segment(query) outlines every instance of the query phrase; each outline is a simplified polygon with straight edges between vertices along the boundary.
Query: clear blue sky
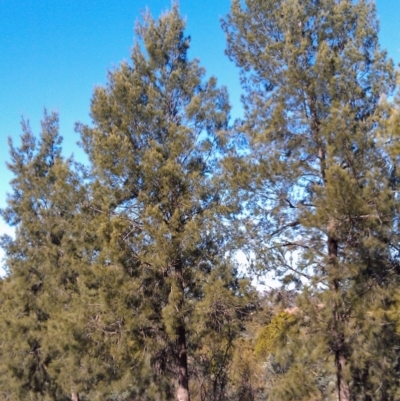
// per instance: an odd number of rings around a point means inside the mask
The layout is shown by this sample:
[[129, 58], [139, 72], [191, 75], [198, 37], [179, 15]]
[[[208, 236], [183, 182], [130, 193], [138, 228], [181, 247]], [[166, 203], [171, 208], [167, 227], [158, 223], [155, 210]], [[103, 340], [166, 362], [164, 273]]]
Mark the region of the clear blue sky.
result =
[[[44, 108], [60, 111], [61, 133], [64, 137], [64, 153], [68, 155], [74, 152], [77, 160], [81, 155], [75, 144], [78, 138], [73, 129], [75, 121], [89, 122], [89, 106], [94, 86], [106, 82], [106, 72], [124, 59], [128, 59], [134, 38], [133, 24], [140, 16], [140, 11], [148, 7], [155, 17], [171, 6], [169, 0], [0, 0], [0, 207], [4, 207], [8, 184], [11, 176], [4, 166], [8, 156], [7, 136], [12, 136], [18, 143], [21, 116], [28, 118], [35, 133], [39, 133], [39, 124]], [[187, 32], [192, 38], [191, 57], [198, 57], [209, 75], [215, 75], [221, 83], [229, 87], [234, 116], [240, 115], [238, 72], [224, 55], [225, 39], [218, 20], [229, 11], [230, 0], [180, 0], [181, 13], [187, 17]], [[376, 0], [381, 26], [380, 42], [387, 50], [396, 63], [400, 63], [400, 0]], [[7, 230], [0, 221], [0, 234]]]

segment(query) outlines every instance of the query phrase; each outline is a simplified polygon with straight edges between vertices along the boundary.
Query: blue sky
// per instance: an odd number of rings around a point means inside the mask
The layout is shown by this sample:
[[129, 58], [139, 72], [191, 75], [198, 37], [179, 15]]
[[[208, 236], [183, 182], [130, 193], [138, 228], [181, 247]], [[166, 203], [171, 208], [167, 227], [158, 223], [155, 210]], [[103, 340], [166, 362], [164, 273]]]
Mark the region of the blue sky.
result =
[[[74, 132], [74, 123], [78, 121], [90, 123], [89, 112], [90, 100], [95, 86], [106, 82], [106, 73], [124, 59], [128, 59], [134, 39], [133, 23], [140, 17], [140, 12], [148, 7], [155, 17], [171, 6], [171, 0], [0, 0], [0, 200], [0, 207], [4, 207], [8, 186], [11, 176], [5, 166], [8, 155], [7, 137], [11, 136], [18, 143], [21, 115], [30, 120], [33, 131], [38, 134], [44, 107], [60, 112], [61, 133], [64, 138], [64, 155], [74, 154], [78, 160], [82, 155], [76, 143], [79, 138]], [[198, 57], [209, 75], [215, 75], [220, 83], [228, 87], [233, 107], [233, 117], [240, 115], [240, 90], [237, 70], [224, 55], [225, 39], [218, 20], [229, 11], [230, 0], [180, 0], [181, 13], [187, 18], [187, 32], [192, 38], [190, 57]], [[376, 0], [381, 25], [380, 40], [396, 63], [400, 63], [400, 0]], [[10, 230], [0, 221], [0, 234]]]
[[[55, 0], [0, 0], [0, 160], [0, 207], [4, 206], [5, 193], [10, 176], [3, 166], [8, 157], [7, 137], [19, 138], [21, 115], [29, 119], [34, 132], [38, 134], [44, 107], [60, 112], [61, 133], [65, 139], [65, 154], [75, 153], [78, 159], [80, 150], [74, 145], [78, 139], [74, 131], [75, 121], [90, 122], [89, 115], [90, 101], [95, 85], [106, 83], [106, 71], [116, 66], [124, 59], [128, 59], [134, 40], [134, 23], [147, 6], [155, 17], [171, 6], [170, 0]], [[201, 1], [181, 0], [181, 10], [188, 20], [187, 32], [193, 37], [190, 56], [200, 58], [208, 73], [217, 76], [223, 85], [235, 85], [238, 99], [238, 75], [234, 67], [224, 55], [225, 42], [223, 33], [220, 28], [219, 18], [228, 12], [230, 0]]]

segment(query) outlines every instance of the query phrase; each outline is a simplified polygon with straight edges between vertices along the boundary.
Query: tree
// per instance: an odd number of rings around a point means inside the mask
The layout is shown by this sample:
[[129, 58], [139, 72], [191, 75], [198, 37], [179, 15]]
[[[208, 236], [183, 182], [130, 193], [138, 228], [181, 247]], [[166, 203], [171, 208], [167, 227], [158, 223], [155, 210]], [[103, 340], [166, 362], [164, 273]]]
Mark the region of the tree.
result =
[[[399, 263], [398, 199], [394, 194], [398, 189], [396, 166], [387, 149], [378, 139], [381, 125], [387, 118], [383, 99], [391, 95], [395, 85], [395, 75], [392, 62], [388, 61], [378, 42], [378, 26], [374, 4], [368, 1], [333, 0], [279, 1], [233, 0], [230, 16], [222, 23], [228, 38], [228, 55], [241, 68], [246, 118], [238, 128], [249, 142], [250, 154], [234, 157], [226, 162], [236, 187], [245, 194], [251, 220], [247, 225], [260, 236], [248, 235], [248, 242], [263, 269], [273, 270], [286, 282], [305, 288], [299, 301], [307, 330], [312, 332], [318, 359], [328, 361], [327, 370], [332, 356], [332, 373], [336, 378], [336, 400], [361, 399], [395, 399], [394, 390], [398, 383], [398, 370], [393, 348], [398, 340], [384, 329], [392, 327], [387, 311], [393, 300], [393, 289], [398, 281]], [[310, 371], [305, 377], [313, 379]], [[306, 354], [314, 358], [316, 352]], [[300, 373], [297, 380], [305, 380]]]
[[[188, 61], [189, 38], [184, 35], [184, 23], [175, 5], [171, 12], [165, 13], [156, 21], [147, 13], [142, 24], [137, 25], [136, 32], [140, 42], [134, 46], [131, 56], [132, 66], [125, 62], [109, 74], [107, 86], [95, 89], [91, 110], [93, 127], [79, 125], [83, 146], [89, 157], [94, 178], [92, 208], [97, 211], [96, 223], [98, 236], [103, 240], [93, 268], [105, 275], [99, 279], [108, 287], [103, 289], [109, 315], [114, 318], [102, 330], [117, 338], [119, 346], [125, 350], [125, 359], [118, 368], [131, 372], [134, 365], [138, 384], [136, 396], [159, 400], [168, 399], [189, 400], [189, 375], [197, 367], [190, 365], [205, 348], [204, 339], [197, 335], [200, 315], [207, 322], [209, 330], [220, 336], [221, 349], [207, 350], [207, 358], [212, 359], [224, 349], [229, 360], [231, 343], [241, 328], [240, 320], [248, 302], [246, 280], [239, 281], [224, 251], [227, 240], [223, 233], [222, 217], [234, 211], [227, 198], [228, 190], [220, 175], [220, 161], [226, 146], [225, 132], [228, 121], [229, 107], [226, 90], [218, 88], [214, 77], [204, 81], [205, 72], [196, 60]], [[225, 385], [226, 379], [222, 379], [214, 382], [216, 387]], [[218, 356], [218, 363], [227, 363]]]
[[79, 362], [69, 364], [73, 343], [72, 328], [78, 314], [80, 260], [77, 256], [82, 248], [77, 240], [82, 233], [78, 226], [79, 202], [85, 195], [80, 176], [72, 171], [72, 160], [64, 160], [61, 155], [61, 139], [58, 127], [58, 115], [45, 113], [39, 142], [33, 135], [27, 122], [22, 122], [22, 145], [17, 149], [10, 140], [11, 161], [8, 166], [15, 176], [11, 183], [12, 193], [8, 196], [6, 208], [1, 211], [2, 216], [8, 224], [15, 227], [15, 239], [4, 235], [0, 242], [6, 254], [7, 277], [2, 280], [1, 309], [1, 356], [5, 374], [2, 378], [1, 388], [8, 399], [49, 399], [68, 400], [79, 380], [78, 368]]

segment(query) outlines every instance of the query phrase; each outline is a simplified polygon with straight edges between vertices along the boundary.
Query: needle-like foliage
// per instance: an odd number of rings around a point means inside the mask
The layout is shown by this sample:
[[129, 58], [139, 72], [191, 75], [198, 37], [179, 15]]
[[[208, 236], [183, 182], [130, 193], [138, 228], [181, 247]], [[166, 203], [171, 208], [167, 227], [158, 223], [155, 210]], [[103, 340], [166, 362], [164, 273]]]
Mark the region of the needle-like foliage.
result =
[[[241, 68], [246, 118], [238, 128], [249, 143], [248, 156], [238, 156], [227, 163], [232, 181], [244, 197], [249, 209], [247, 244], [262, 269], [273, 270], [285, 283], [304, 288], [299, 307], [309, 334], [307, 348], [296, 346], [291, 356], [294, 360], [291, 381], [296, 380], [306, 399], [320, 390], [322, 399], [395, 399], [398, 374], [397, 360], [393, 352], [398, 342], [386, 313], [399, 272], [398, 185], [396, 166], [387, 149], [379, 140], [381, 124], [387, 117], [385, 99], [391, 96], [395, 85], [394, 67], [378, 44], [378, 26], [374, 4], [370, 1], [332, 0], [247, 0], [243, 2], [234, 0], [228, 17], [223, 25], [228, 39], [228, 56]], [[322, 360], [336, 383], [335, 395], [330, 395], [330, 386], [320, 385], [313, 369], [320, 369]], [[277, 390], [272, 399], [301, 399], [298, 389], [292, 396], [285, 381], [285, 391]], [[305, 378], [313, 384], [303, 385]]]

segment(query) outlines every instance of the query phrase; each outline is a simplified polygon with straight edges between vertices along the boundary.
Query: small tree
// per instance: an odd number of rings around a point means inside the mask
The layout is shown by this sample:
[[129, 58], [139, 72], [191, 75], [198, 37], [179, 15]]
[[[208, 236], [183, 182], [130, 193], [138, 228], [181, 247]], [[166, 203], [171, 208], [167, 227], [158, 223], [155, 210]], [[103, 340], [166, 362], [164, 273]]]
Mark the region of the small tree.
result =
[[1, 211], [2, 216], [9, 225], [15, 227], [15, 239], [4, 235], [0, 240], [6, 255], [5, 261], [8, 274], [2, 281], [1, 308], [1, 358], [6, 374], [2, 377], [1, 390], [13, 399], [48, 399], [69, 400], [80, 377], [78, 355], [71, 359], [78, 363], [67, 364], [71, 356], [74, 321], [79, 313], [76, 309], [79, 296], [80, 254], [81, 246], [77, 245], [82, 238], [79, 232], [76, 216], [79, 212], [78, 205], [85, 195], [79, 176], [71, 170], [71, 160], [63, 160], [61, 153], [61, 138], [58, 131], [58, 115], [45, 113], [39, 142], [35, 139], [27, 123], [22, 123], [23, 132], [21, 145], [18, 149], [10, 142], [11, 161], [7, 166], [15, 176], [11, 182], [12, 193], [8, 196], [6, 208]]

